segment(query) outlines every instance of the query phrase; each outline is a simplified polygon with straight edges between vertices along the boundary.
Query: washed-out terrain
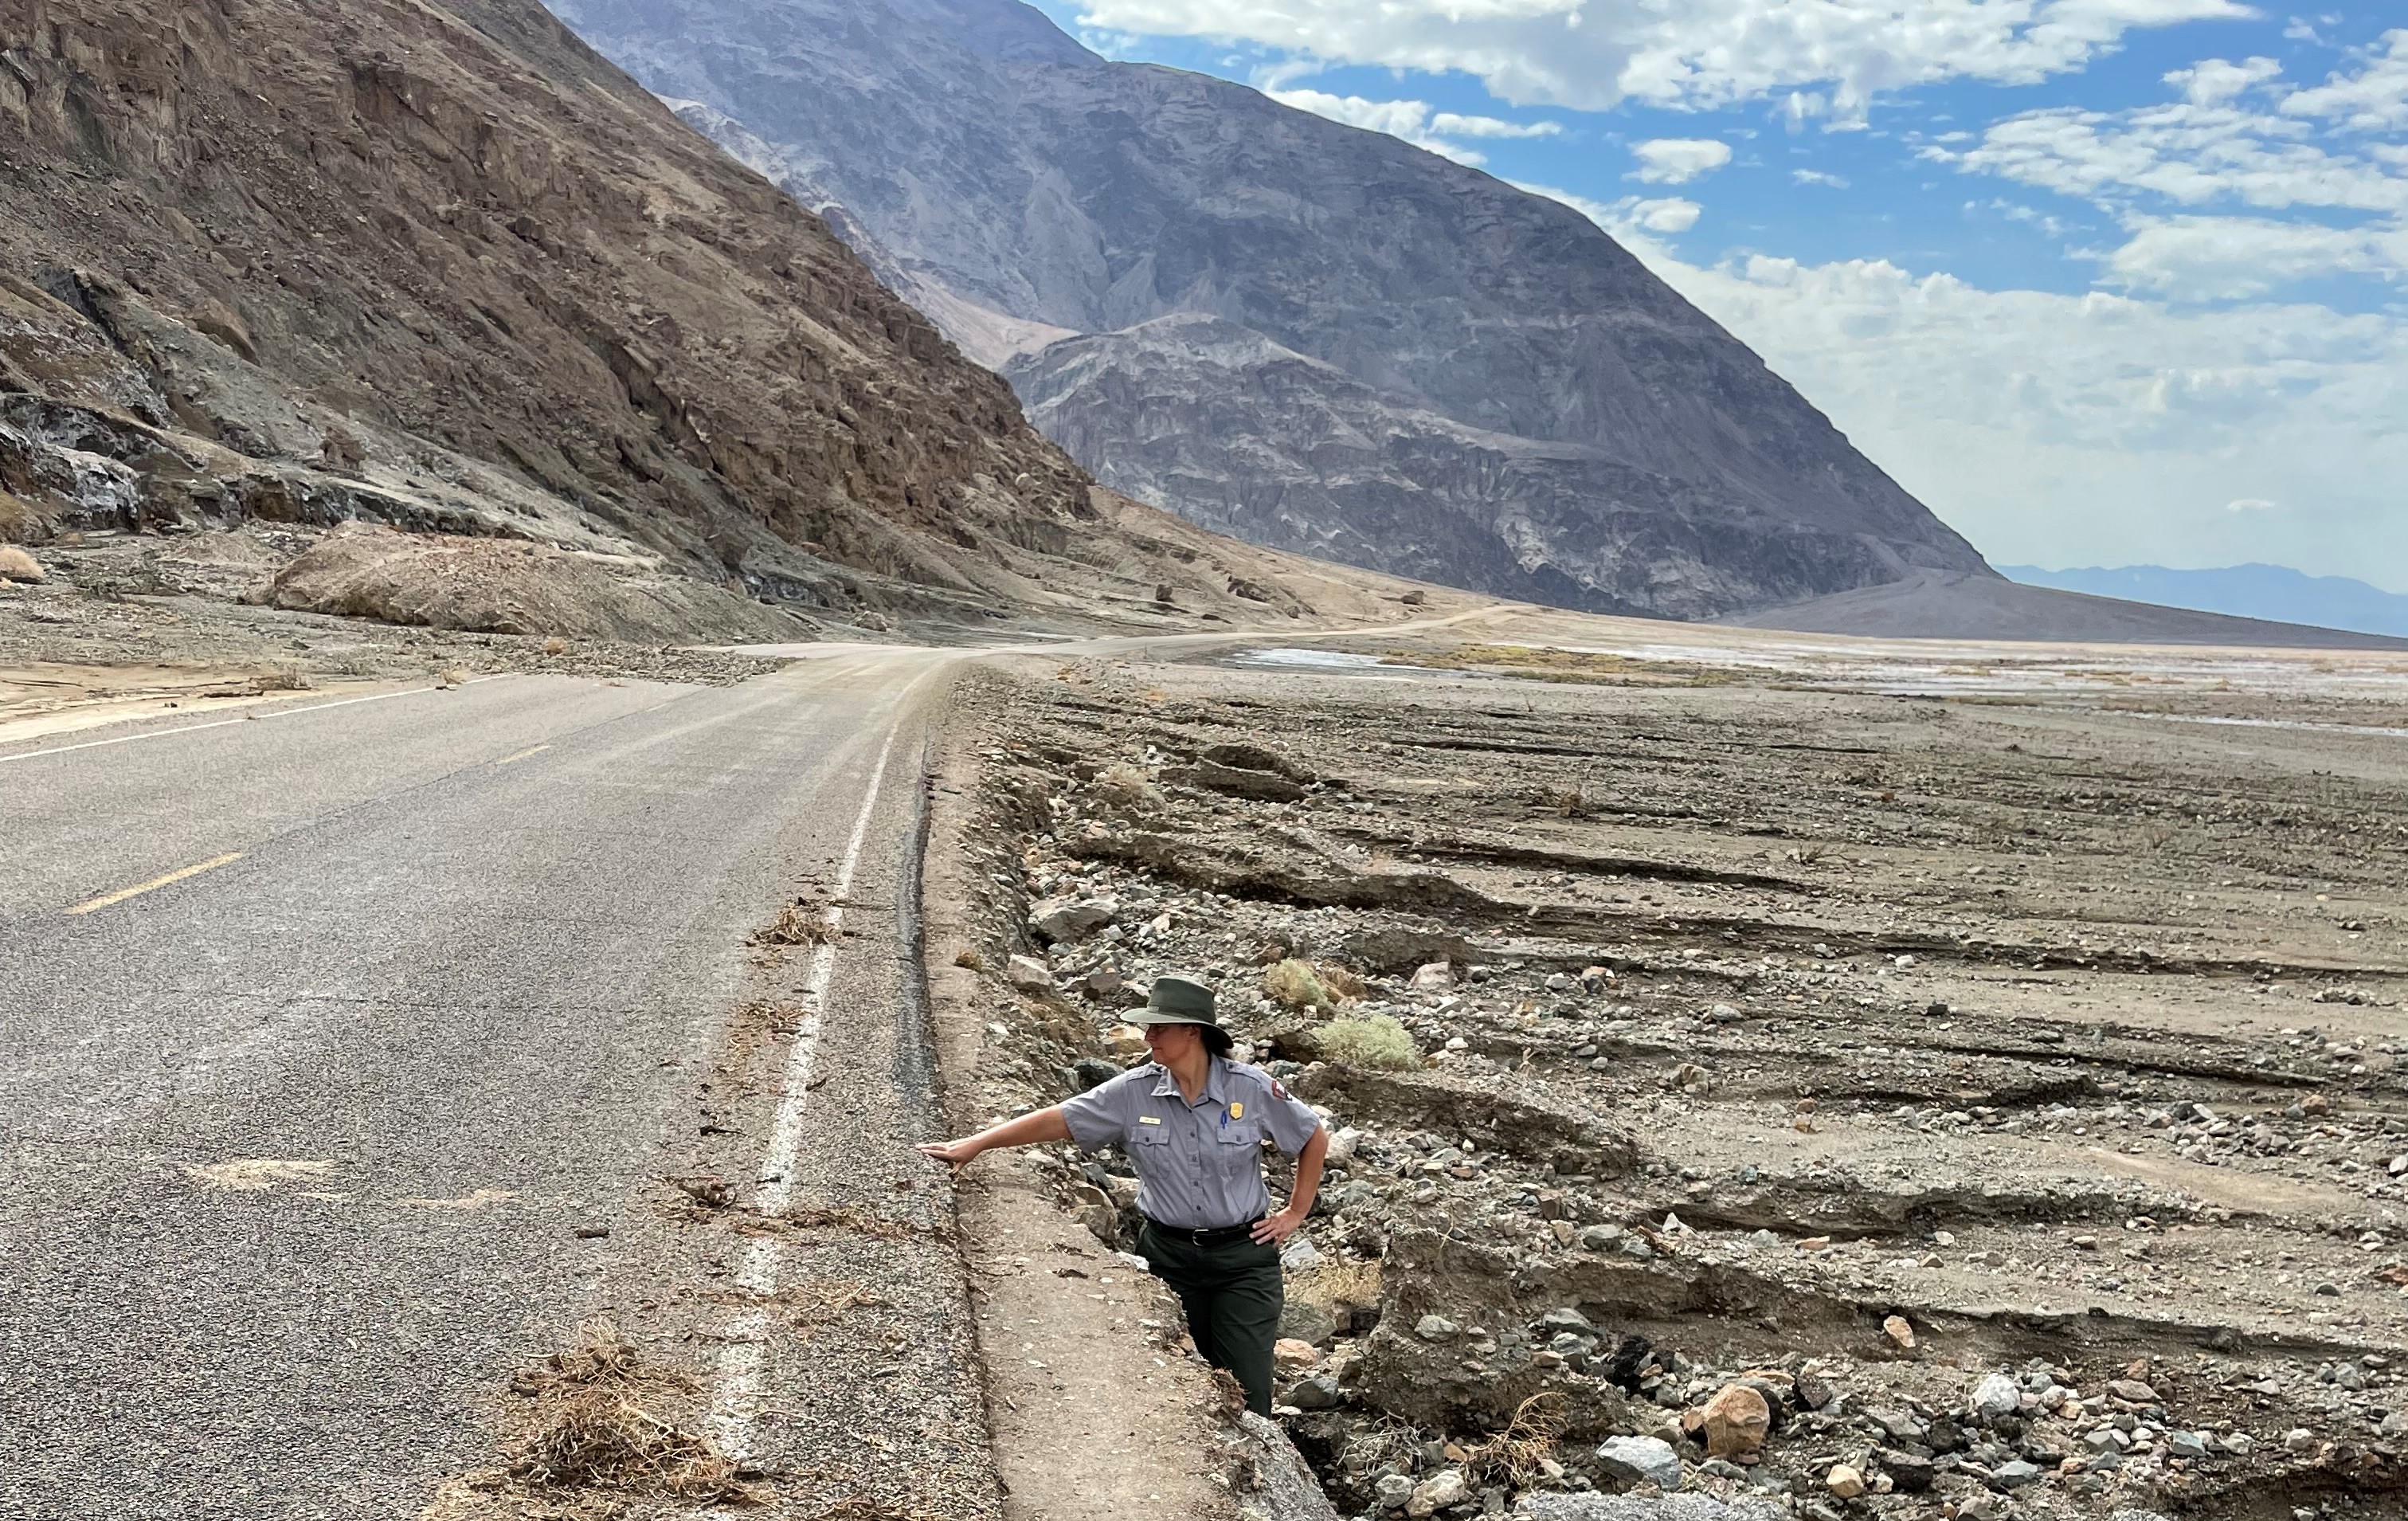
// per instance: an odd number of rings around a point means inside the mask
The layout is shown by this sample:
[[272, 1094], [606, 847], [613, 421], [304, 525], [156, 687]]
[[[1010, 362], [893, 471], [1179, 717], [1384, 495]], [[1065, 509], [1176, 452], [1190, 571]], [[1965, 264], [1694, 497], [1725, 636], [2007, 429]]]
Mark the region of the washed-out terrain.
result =
[[[1291, 1250], [1281, 1418], [1344, 1516], [1621, 1515], [1610, 1496], [1677, 1489], [1767, 1514], [2281, 1517], [2397, 1514], [2408, 1490], [2408, 1101], [2398, 1067], [2408, 876], [2408, 686], [2391, 666], [2229, 680], [2206, 657], [2046, 671], [1670, 654], [1649, 658], [1360, 644], [1356, 658], [1301, 653], [1182, 664], [1091, 661], [971, 684], [963, 700], [982, 731], [986, 940], [958, 953], [984, 971], [999, 1045], [977, 1103], [995, 1114], [1057, 1099], [1141, 1057], [1122, 1015], [1160, 971], [1202, 972], [1256, 1057], [1326, 1112], [1337, 1140], [1320, 1209]], [[1133, 1242], [1133, 1182], [1119, 1160], [1060, 1158], [1060, 1199], [1109, 1242]]]

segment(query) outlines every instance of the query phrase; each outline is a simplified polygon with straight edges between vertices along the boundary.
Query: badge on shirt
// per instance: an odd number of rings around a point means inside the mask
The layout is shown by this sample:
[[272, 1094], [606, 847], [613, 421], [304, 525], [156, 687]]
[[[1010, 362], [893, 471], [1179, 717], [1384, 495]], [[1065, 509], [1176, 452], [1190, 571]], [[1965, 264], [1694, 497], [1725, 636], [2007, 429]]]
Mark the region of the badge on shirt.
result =
[[1242, 1101], [1231, 1103], [1228, 1107], [1228, 1113], [1231, 1118], [1243, 1118], [1244, 1107]]
[[1158, 1126], [1163, 1123], [1159, 1117], [1150, 1115], [1139, 1116], [1139, 1123], [1142, 1125]]

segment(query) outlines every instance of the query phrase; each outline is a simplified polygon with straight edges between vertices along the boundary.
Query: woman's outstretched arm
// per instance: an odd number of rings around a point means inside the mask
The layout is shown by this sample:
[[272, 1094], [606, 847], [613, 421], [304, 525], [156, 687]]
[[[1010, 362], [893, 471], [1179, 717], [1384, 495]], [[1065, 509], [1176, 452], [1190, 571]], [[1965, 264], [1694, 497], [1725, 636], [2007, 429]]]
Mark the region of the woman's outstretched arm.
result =
[[915, 1148], [922, 1154], [959, 1169], [986, 1150], [1071, 1141], [1071, 1130], [1058, 1107], [1051, 1107], [1004, 1122], [973, 1136], [948, 1142], [924, 1143]]

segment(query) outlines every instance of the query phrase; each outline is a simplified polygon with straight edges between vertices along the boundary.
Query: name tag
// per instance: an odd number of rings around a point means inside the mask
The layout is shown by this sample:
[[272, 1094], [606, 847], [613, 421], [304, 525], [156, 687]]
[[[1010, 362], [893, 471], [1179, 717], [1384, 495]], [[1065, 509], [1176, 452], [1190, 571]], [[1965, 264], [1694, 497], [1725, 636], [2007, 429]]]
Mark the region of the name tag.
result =
[[1163, 1123], [1159, 1117], [1154, 1116], [1140, 1116], [1139, 1123], [1142, 1125], [1158, 1126]]

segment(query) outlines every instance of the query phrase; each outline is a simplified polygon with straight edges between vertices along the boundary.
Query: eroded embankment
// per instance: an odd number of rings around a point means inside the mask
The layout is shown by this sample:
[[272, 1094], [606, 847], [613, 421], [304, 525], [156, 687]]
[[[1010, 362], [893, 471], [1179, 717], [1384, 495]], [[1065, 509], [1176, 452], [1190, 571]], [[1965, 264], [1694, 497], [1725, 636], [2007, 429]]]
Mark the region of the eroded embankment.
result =
[[[2392, 1365], [2408, 1346], [2399, 1205], [2408, 1114], [2389, 1040], [2399, 993], [2397, 794], [2260, 767], [2174, 766], [2098, 746], [2040, 759], [1977, 709], [1731, 685], [1676, 691], [1418, 682], [1411, 699], [1333, 679], [1089, 664], [992, 694], [984, 767], [986, 939], [977, 945], [1017, 1100], [1045, 1103], [1107, 1077], [1140, 1051], [1119, 1015], [1164, 970], [1205, 974], [1254, 1054], [1326, 1112], [1339, 1139], [1320, 1208], [1291, 1254], [1283, 1419], [1344, 1514], [1581, 1514], [1582, 1497], [1659, 1484], [1806, 1514], [2106, 1515], [2136, 1506], [2233, 1516], [2397, 1504], [2408, 1396]], [[1056, 1195], [1103, 1241], [1131, 1244], [1133, 1181], [1111, 1159], [1056, 1164]]]

